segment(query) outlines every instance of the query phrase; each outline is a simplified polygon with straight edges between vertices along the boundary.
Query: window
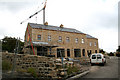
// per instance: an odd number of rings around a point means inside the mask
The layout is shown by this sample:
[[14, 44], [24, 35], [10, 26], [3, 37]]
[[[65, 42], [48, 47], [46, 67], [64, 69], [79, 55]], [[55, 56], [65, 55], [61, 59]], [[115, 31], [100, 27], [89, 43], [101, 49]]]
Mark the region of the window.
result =
[[90, 50], [87, 50], [87, 53], [90, 58], [91, 52], [90, 54]]
[[52, 53], [52, 51], [51, 46], [49, 49], [51, 55]]
[[101, 59], [101, 55], [97, 55], [97, 59]]
[[84, 43], [84, 39], [82, 37], [82, 43]]
[[66, 42], [69, 42], [70, 41], [68, 36], [67, 38], [66, 36]]
[[70, 57], [70, 49], [67, 49], [67, 57]]
[[77, 39], [76, 37], [75, 42], [78, 43], [78, 38]]
[[96, 59], [96, 55], [92, 55], [92, 59]]
[[96, 42], [95, 41], [94, 46], [96, 46]]
[[57, 57], [65, 57], [65, 50], [63, 49], [58, 48], [57, 51]]
[[83, 56], [85, 56], [85, 49], [83, 49], [82, 52]]
[[63, 37], [59, 36], [59, 40], [57, 41], [62, 42], [62, 38]]
[[44, 47], [39, 47], [41, 46], [37, 47], [37, 55], [40, 56], [47, 56], [48, 49]]
[[51, 37], [52, 36], [48, 35], [48, 41], [51, 41]]
[[95, 53], [97, 53], [97, 50], [95, 50]]
[[90, 42], [90, 46], [92, 46], [92, 42]]
[[81, 57], [81, 53], [80, 49], [74, 49], [74, 56], [77, 57]]
[[37, 36], [38, 40], [41, 40], [41, 35], [39, 35]]

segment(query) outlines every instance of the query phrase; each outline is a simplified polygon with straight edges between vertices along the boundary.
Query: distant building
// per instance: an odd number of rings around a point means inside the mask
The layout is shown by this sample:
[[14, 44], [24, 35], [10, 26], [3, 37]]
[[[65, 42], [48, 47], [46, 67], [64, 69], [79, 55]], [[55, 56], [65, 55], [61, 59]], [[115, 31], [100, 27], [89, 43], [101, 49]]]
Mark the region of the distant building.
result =
[[31, 42], [34, 48], [34, 51], [36, 55], [43, 56], [53, 55], [58, 58], [59, 57], [72, 57], [70, 58], [84, 57], [84, 56], [88, 57], [90, 54], [99, 52], [98, 41], [98, 39], [91, 36], [75, 29], [67, 28], [63, 27], [63, 25], [60, 25], [60, 27], [49, 25], [47, 24], [49, 23], [42, 24], [28, 23], [27, 28], [25, 34], [25, 45], [24, 45], [26, 49], [25, 48], [25, 53], [33, 54], [32, 48], [31, 46]]

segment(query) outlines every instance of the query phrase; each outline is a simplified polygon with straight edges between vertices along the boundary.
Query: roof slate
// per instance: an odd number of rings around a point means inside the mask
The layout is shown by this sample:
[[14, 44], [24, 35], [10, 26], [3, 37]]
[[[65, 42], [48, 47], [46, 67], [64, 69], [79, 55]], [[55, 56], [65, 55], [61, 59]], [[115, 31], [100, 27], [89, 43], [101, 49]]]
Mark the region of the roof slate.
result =
[[89, 38], [96, 38], [88, 34], [86, 34], [86, 37]]
[[[55, 26], [49, 25], [38, 24], [32, 23], [28, 23], [32, 28], [36, 28], [43, 29], [51, 30], [62, 31], [68, 32], [79, 33], [85, 34], [85, 33], [82, 32], [75, 29], [68, 28], [64, 28], [63, 26], [63, 28]], [[95, 38], [90, 35], [86, 34], [86, 36], [88, 38]]]
[[75, 29], [65, 28], [63, 26], [63, 28], [55, 26], [50, 25], [46, 25], [40, 24], [29, 23], [29, 25], [33, 28], [48, 29], [49, 30], [55, 30], [68, 32], [81, 33], [83, 33], [84, 35], [84, 33]]

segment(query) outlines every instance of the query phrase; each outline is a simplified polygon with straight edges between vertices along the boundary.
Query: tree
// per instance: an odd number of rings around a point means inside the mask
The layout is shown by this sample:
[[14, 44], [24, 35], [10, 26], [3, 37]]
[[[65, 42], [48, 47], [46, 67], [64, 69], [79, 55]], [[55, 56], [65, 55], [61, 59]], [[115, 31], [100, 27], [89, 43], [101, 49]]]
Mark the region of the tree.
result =
[[[14, 50], [16, 47], [16, 42], [17, 40], [14, 36], [14, 38], [6, 36], [6, 38], [5, 36], [2, 40], [2, 49], [3, 51], [14, 52]], [[23, 42], [19, 40], [18, 39], [20, 46], [19, 44], [19, 49], [21, 52], [21, 47], [24, 46], [24, 42]]]
[[117, 50], [116, 51], [116, 56], [120, 57], [120, 45], [119, 45]]
[[114, 56], [114, 53], [110, 52], [109, 56]]
[[120, 47], [119, 45], [117, 51], [120, 52]]
[[99, 52], [103, 54], [106, 52], [102, 49], [99, 49]]

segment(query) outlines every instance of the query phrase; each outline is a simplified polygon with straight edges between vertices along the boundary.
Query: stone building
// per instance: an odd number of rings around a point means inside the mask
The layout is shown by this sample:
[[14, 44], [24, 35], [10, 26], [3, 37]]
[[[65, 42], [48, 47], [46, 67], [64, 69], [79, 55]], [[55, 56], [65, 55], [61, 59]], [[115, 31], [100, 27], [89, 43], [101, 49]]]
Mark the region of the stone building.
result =
[[[25, 53], [29, 53], [33, 54], [33, 50], [34, 48], [34, 51], [35, 55], [44, 56], [52, 56], [50, 55], [57, 57], [55, 58], [64, 57], [72, 57], [70, 58], [85, 57], [83, 56], [87, 57], [92, 53], [97, 53], [99, 50], [98, 43], [98, 39], [91, 36], [75, 29], [67, 28], [63, 27], [62, 23], [59, 27], [57, 26], [48, 25], [48, 23], [42, 24], [28, 23], [27, 28], [25, 34]], [[32, 49], [31, 45], [33, 45], [33, 47]]]

